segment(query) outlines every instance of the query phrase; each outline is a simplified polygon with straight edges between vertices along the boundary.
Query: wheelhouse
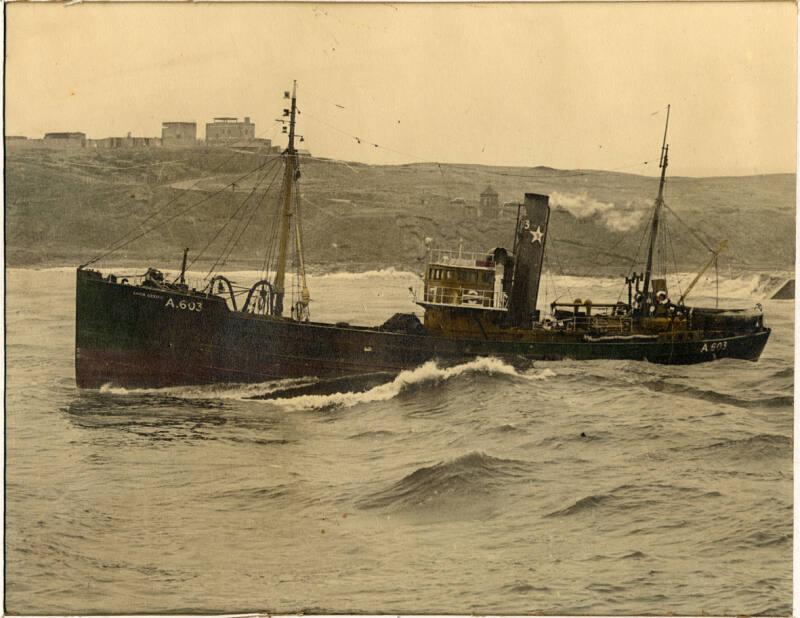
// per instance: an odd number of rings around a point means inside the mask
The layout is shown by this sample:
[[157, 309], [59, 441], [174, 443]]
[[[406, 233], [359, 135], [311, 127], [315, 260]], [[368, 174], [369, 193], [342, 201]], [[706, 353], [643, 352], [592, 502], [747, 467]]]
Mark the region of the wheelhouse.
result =
[[507, 310], [508, 296], [504, 290], [505, 265], [504, 261], [496, 261], [493, 254], [470, 253], [439, 250], [432, 252], [424, 276], [423, 300], [418, 303], [423, 306], [435, 306], [458, 307], [503, 311]]

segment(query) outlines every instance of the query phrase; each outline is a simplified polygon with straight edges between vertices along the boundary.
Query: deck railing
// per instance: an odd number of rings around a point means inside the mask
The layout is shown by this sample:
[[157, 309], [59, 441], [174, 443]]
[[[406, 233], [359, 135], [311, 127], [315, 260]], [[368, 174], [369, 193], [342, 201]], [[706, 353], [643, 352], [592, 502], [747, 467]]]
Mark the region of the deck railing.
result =
[[440, 265], [470, 267], [494, 268], [493, 256], [485, 252], [470, 252], [454, 250], [435, 249], [431, 249], [429, 253], [429, 263], [432, 265], [436, 264]]
[[[117, 274], [104, 274], [103, 278], [107, 280], [112, 281], [111, 277], [113, 277], [113, 282], [126, 285], [139, 286], [143, 284], [145, 280], [145, 273], [133, 274]], [[207, 291], [209, 281], [206, 279], [191, 277], [185, 277], [185, 283], [189, 289], [195, 289], [200, 292]], [[178, 273], [164, 272], [164, 279], [166, 283], [173, 283], [178, 277]], [[216, 289], [211, 292], [216, 294]]]
[[500, 298], [496, 299], [494, 290], [478, 290], [473, 288], [459, 287], [432, 286], [425, 290], [423, 296], [424, 302], [446, 305], [465, 305], [475, 307], [482, 307], [498, 309], [505, 309], [507, 305], [507, 299], [504, 294], [500, 293]]
[[582, 330], [588, 330], [618, 334], [632, 332], [632, 320], [630, 316], [591, 315], [592, 316], [580, 315], [579, 316], [559, 319], [553, 323], [553, 327], [558, 328], [562, 328], [569, 331]]

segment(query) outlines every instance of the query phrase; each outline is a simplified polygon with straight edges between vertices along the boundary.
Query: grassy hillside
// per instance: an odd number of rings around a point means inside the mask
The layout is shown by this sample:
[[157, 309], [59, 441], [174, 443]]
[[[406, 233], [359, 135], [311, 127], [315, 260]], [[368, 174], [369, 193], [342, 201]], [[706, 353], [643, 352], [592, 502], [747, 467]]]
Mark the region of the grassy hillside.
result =
[[[625, 272], [640, 243], [658, 185], [655, 178], [608, 172], [434, 164], [375, 166], [309, 158], [302, 166], [302, 210], [308, 266], [314, 270], [347, 269], [361, 270], [389, 266], [419, 269], [424, 259], [426, 236], [438, 246], [479, 250], [512, 243], [513, 219], [485, 213], [479, 218], [468, 213], [464, 205], [450, 203], [456, 197], [474, 205], [488, 183], [498, 191], [501, 203], [521, 201], [524, 192], [550, 193], [553, 206], [547, 257], [552, 269], [579, 274]], [[252, 189], [261, 173], [254, 173], [218, 195], [213, 195], [266, 160], [260, 156], [217, 149], [167, 150], [169, 149], [100, 151], [8, 151], [6, 161], [6, 255], [8, 265], [71, 265], [86, 261], [123, 234], [171, 217], [154, 231], [113, 256], [111, 262], [177, 266], [184, 245], [196, 254], [213, 238]], [[726, 268], [772, 270], [794, 268], [795, 175], [723, 178], [669, 178], [665, 200], [673, 211], [711, 244], [729, 239]], [[275, 210], [275, 198], [268, 198], [240, 238], [228, 264], [229, 268], [260, 266]], [[675, 217], [668, 213], [667, 225], [672, 243], [667, 252], [681, 270], [694, 270], [707, 259], [707, 251]], [[236, 228], [230, 223], [209, 247], [199, 266], [211, 264]], [[162, 208], [168, 215], [147, 219]]]

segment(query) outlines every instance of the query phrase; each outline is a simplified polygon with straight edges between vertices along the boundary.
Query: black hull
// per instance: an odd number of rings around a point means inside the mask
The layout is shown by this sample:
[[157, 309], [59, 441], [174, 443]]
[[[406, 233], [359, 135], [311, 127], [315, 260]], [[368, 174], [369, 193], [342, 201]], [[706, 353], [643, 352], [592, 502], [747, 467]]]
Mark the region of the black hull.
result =
[[172, 291], [109, 282], [92, 271], [78, 270], [76, 308], [76, 382], [80, 388], [98, 388], [107, 383], [125, 387], [155, 387], [223, 382], [257, 382], [290, 377], [333, 377], [383, 372], [398, 372], [433, 359], [448, 364], [483, 356], [493, 356], [513, 361], [589, 359], [643, 360], [668, 364], [693, 364], [725, 357], [757, 361], [770, 335], [769, 329], [688, 341], [586, 341], [572, 333], [554, 334], [549, 341], [458, 339], [384, 331], [377, 329], [278, 319], [231, 311], [222, 297], [203, 297]]

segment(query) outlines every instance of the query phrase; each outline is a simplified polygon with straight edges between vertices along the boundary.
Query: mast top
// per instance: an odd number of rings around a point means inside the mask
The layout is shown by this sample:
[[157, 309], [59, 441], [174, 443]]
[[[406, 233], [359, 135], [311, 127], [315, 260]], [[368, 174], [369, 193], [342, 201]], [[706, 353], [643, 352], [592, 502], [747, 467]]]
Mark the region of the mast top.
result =
[[663, 199], [663, 191], [665, 183], [666, 171], [668, 164], [668, 158], [669, 144], [667, 144], [667, 139], [669, 120], [671, 105], [668, 104], [665, 124], [665, 128], [663, 137], [661, 154], [659, 166], [661, 170], [660, 182], [657, 200], [659, 206]]
[[[645, 268], [643, 290], [643, 301], [641, 310], [646, 316], [654, 300], [651, 296], [651, 284], [653, 273], [653, 265], [654, 255], [659, 226], [659, 219], [661, 208], [664, 204], [663, 195], [666, 177], [666, 171], [668, 164], [668, 152], [667, 135], [670, 111], [671, 106], [668, 105], [659, 167], [661, 168], [661, 172], [659, 186], [652, 219], [646, 265]], [[655, 295], [655, 290], [652, 290], [652, 294]]]
[[667, 107], [667, 111], [664, 134], [662, 143], [661, 160], [660, 158], [659, 168], [666, 168], [667, 162], [666, 155], [668, 151], [668, 144], [666, 143], [667, 137], [668, 128], [671, 105], [669, 103]]
[[289, 116], [289, 134], [287, 150], [289, 155], [296, 155], [294, 144], [295, 140], [296, 103], [296, 99], [297, 81], [294, 79], [291, 98], [291, 106]]

